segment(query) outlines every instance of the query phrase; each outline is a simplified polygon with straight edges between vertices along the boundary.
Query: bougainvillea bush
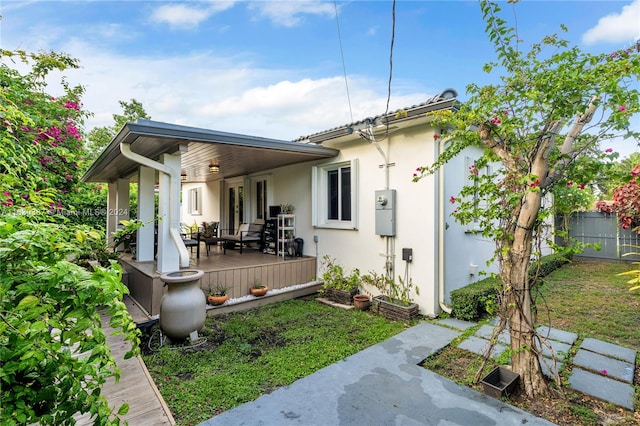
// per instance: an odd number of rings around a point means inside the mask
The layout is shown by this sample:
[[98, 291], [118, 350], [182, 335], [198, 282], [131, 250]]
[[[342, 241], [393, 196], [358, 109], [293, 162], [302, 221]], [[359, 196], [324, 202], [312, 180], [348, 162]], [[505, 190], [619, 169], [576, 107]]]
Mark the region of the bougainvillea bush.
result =
[[[96, 424], [118, 424], [118, 414], [126, 413], [128, 406], [110, 408], [99, 389], [108, 377], [119, 374], [102, 329], [102, 316], [132, 344], [131, 356], [138, 352], [138, 332], [122, 301], [127, 289], [121, 282], [121, 269], [115, 262], [84, 269], [77, 261], [86, 258], [90, 249], [104, 245], [104, 234], [87, 226], [75, 223], [66, 212], [73, 209], [71, 203], [84, 189], [78, 183], [84, 152], [80, 126], [85, 115], [80, 104], [81, 87], [70, 88], [62, 79], [62, 96], [52, 96], [46, 93], [45, 77], [51, 72], [77, 67], [76, 61], [64, 55], [53, 53], [30, 54], [2, 50], [0, 68], [0, 226], [0, 402], [0, 424], [72, 424], [74, 413], [90, 413]], [[30, 65], [31, 71], [23, 75], [11, 67], [14, 60]]]
[[630, 229], [640, 234], [640, 185], [638, 181], [640, 173], [640, 165], [636, 165], [629, 173], [630, 181], [617, 187], [613, 192], [612, 198], [613, 202], [599, 201], [596, 204], [596, 209], [601, 212], [606, 213], [617, 212], [619, 226], [624, 229]]

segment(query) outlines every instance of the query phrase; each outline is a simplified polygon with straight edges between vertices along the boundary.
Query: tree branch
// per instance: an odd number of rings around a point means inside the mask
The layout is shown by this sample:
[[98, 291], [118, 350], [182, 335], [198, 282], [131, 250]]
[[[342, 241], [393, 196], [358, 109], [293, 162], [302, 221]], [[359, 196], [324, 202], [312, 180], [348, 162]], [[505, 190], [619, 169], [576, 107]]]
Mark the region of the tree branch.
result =
[[586, 125], [591, 121], [597, 109], [596, 101], [600, 100], [600, 96], [594, 95], [589, 102], [585, 112], [577, 116], [573, 126], [567, 134], [563, 143], [560, 149], [561, 158], [550, 172], [544, 182], [545, 186], [552, 184], [561, 178], [563, 172], [567, 166], [574, 158], [574, 144]]

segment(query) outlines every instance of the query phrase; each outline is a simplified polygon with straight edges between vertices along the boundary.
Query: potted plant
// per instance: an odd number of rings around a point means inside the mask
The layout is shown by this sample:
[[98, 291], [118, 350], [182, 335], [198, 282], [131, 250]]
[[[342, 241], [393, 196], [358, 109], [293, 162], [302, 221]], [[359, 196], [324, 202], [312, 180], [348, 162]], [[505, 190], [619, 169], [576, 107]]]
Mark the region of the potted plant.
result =
[[360, 310], [366, 310], [369, 308], [370, 304], [371, 298], [369, 295], [365, 294], [355, 294], [353, 297], [353, 302], [355, 309]]
[[293, 214], [293, 212], [295, 209], [295, 208], [292, 204], [288, 203], [285, 203], [281, 204], [281, 211], [288, 214]]
[[220, 305], [224, 303], [228, 300], [228, 295], [226, 294], [228, 289], [227, 287], [219, 283], [214, 287], [209, 286], [209, 293], [207, 297], [208, 303], [215, 306]]
[[350, 273], [346, 274], [343, 266], [337, 263], [336, 260], [325, 255], [322, 261], [324, 271], [322, 275], [323, 285], [323, 293], [326, 298], [334, 302], [347, 305], [352, 304], [354, 295], [358, 294], [358, 288], [360, 273], [358, 269], [353, 269]]
[[258, 297], [263, 296], [267, 293], [268, 289], [267, 286], [263, 285], [259, 283], [255, 283], [250, 289], [250, 294], [255, 296]]
[[205, 221], [203, 221], [202, 224], [203, 234], [201, 235], [205, 238], [211, 238], [213, 234], [213, 225]]
[[419, 315], [419, 308], [410, 295], [412, 290], [419, 295], [419, 289], [410, 279], [407, 283], [399, 276], [397, 282], [390, 277], [378, 274], [375, 272], [371, 272], [361, 277], [362, 283], [369, 285], [377, 289], [381, 294], [373, 298], [372, 303], [372, 311], [381, 315], [389, 319], [407, 321]]

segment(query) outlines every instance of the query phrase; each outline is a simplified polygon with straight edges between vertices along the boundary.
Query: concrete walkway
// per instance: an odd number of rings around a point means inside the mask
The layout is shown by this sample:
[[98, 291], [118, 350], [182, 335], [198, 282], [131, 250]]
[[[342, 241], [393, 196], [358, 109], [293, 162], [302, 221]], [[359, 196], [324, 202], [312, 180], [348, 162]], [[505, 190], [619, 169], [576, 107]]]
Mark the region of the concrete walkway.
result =
[[[572, 373], [569, 379], [569, 387], [583, 393], [633, 411], [634, 388], [633, 383], [637, 351], [589, 337], [579, 342], [577, 334], [543, 326], [538, 328], [539, 334], [543, 336], [541, 364], [544, 374], [551, 376], [561, 370], [572, 348], [577, 351], [575, 357], [567, 359], [572, 363]], [[493, 332], [493, 325], [484, 324], [473, 335], [462, 342], [457, 347], [476, 353], [484, 355], [489, 345], [489, 341]], [[509, 346], [510, 338], [508, 332], [503, 332], [498, 337], [492, 352], [492, 357], [497, 357]], [[445, 319], [438, 323], [462, 331], [477, 324], [453, 319]], [[558, 361], [554, 363], [552, 359], [552, 352]]]
[[359, 425], [520, 425], [551, 425], [552, 423], [466, 387], [462, 386], [417, 365], [424, 359], [450, 343], [452, 339], [460, 335], [460, 331], [424, 322], [393, 337], [297, 381], [292, 384], [221, 414], [202, 423], [202, 425]]
[[[446, 346], [463, 331], [478, 324], [452, 319], [444, 319], [435, 324], [421, 323], [391, 338], [271, 393], [205, 421], [201, 425], [394, 425], [551, 425], [552, 423], [464, 386], [460, 386], [449, 380], [419, 366], [424, 359]], [[633, 411], [633, 376], [635, 367], [636, 351], [594, 339], [584, 339], [578, 346], [569, 383], [572, 388]], [[561, 359], [578, 340], [576, 334], [542, 327], [538, 330], [546, 337], [542, 364], [547, 374], [563, 367], [561, 362], [555, 365], [550, 360], [551, 352], [556, 353]], [[477, 353], [484, 353], [494, 328], [486, 324], [461, 343], [458, 347]], [[494, 350], [494, 356], [499, 356], [508, 346], [509, 336], [504, 332], [498, 339], [499, 343]]]

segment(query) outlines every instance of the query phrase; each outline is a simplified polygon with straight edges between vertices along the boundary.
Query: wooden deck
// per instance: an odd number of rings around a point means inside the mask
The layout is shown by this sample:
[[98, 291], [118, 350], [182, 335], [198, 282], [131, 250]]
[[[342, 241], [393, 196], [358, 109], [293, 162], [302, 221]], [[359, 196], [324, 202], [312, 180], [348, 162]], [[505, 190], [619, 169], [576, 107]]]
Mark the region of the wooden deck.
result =
[[[129, 412], [121, 418], [131, 425], [149, 426], [158, 425], [175, 425], [174, 419], [150, 375], [141, 357], [139, 356], [125, 360], [124, 355], [130, 347], [129, 343], [125, 342], [122, 335], [112, 336], [113, 329], [109, 325], [108, 318], [103, 317], [103, 328], [107, 336], [107, 340], [118, 366], [121, 370], [120, 380], [116, 383], [114, 379], [110, 378], [101, 389], [102, 395], [106, 397], [110, 406], [116, 411], [125, 402], [129, 404]], [[150, 318], [126, 295], [124, 301], [135, 322], [145, 322]], [[75, 417], [78, 425], [94, 425], [89, 414]]]
[[[208, 256], [202, 247], [198, 258], [194, 247], [190, 260], [190, 268], [203, 270], [205, 274], [201, 280], [201, 287], [205, 293], [218, 284], [222, 284], [228, 288], [228, 294], [230, 298], [239, 298], [249, 294], [249, 288], [258, 282], [274, 290], [313, 282], [317, 276], [317, 263], [315, 257], [284, 258], [270, 254], [265, 254], [258, 250], [251, 248], [244, 249], [242, 254], [237, 250], [227, 250], [225, 255], [222, 248], [213, 246]], [[120, 260], [126, 273], [126, 283], [130, 289], [131, 295], [144, 309], [152, 315], [159, 314], [159, 310], [161, 299], [166, 289], [160, 279], [160, 274], [156, 270], [156, 262], [138, 262], [126, 256]]]

